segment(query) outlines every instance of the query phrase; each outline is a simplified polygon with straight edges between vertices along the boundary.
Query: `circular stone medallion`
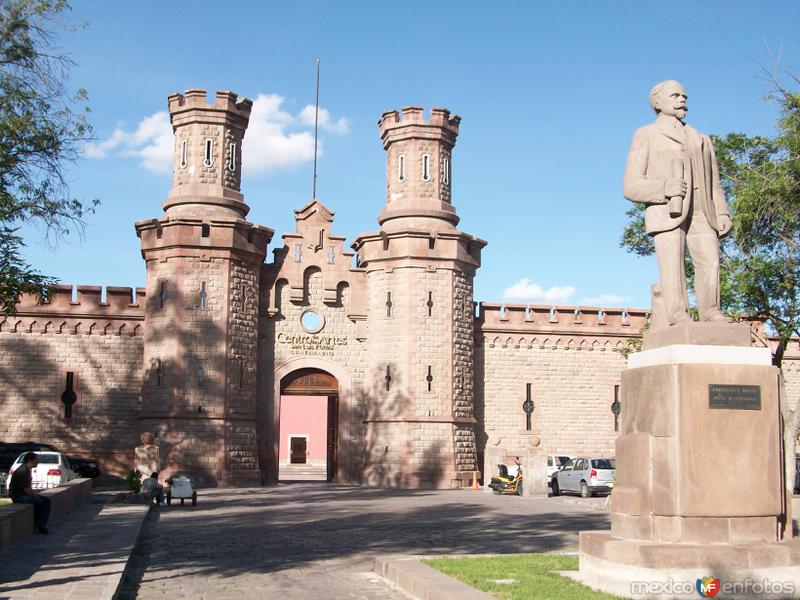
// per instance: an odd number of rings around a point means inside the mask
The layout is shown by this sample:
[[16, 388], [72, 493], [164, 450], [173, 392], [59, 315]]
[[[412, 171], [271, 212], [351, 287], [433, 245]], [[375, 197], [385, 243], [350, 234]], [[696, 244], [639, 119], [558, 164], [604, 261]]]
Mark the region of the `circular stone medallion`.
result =
[[311, 333], [317, 333], [323, 329], [325, 322], [323, 315], [313, 310], [307, 310], [301, 314], [300, 319], [301, 325], [306, 332]]

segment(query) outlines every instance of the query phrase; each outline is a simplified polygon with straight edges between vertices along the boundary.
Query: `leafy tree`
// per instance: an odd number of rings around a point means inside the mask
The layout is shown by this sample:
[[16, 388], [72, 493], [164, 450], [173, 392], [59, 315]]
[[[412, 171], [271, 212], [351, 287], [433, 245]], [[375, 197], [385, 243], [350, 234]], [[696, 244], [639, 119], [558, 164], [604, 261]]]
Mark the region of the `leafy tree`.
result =
[[[770, 75], [774, 88], [767, 98], [778, 106], [776, 136], [750, 136], [740, 133], [730, 133], [723, 137], [713, 136], [722, 182], [728, 196], [733, 223], [733, 234], [721, 242], [721, 297], [723, 310], [735, 316], [764, 321], [768, 331], [778, 340], [773, 347], [773, 363], [780, 368], [788, 344], [793, 336], [800, 335], [800, 168], [800, 92], [784, 87], [775, 75]], [[643, 256], [655, 253], [652, 240], [644, 231], [643, 206], [638, 204], [628, 211], [629, 222], [624, 229], [620, 244], [631, 252]], [[800, 399], [796, 399], [795, 409], [791, 410], [786, 402], [785, 384], [781, 377], [781, 394], [784, 423], [784, 444], [790, 457], [800, 433]], [[794, 481], [794, 461], [786, 461], [787, 482]], [[792, 87], [800, 87], [800, 77], [789, 75]], [[687, 271], [691, 279], [691, 263], [687, 260]]]
[[91, 138], [91, 129], [86, 119], [86, 94], [83, 89], [71, 95], [66, 86], [67, 75], [74, 62], [56, 46], [57, 33], [68, 29], [58, 18], [70, 8], [66, 0], [1, 0], [0, 5], [0, 312], [10, 314], [20, 293], [45, 294], [53, 279], [40, 273], [20, 255], [25, 243], [19, 233], [20, 224], [31, 223], [43, 228], [47, 241], [55, 244], [75, 228], [81, 231], [85, 215], [93, 211], [98, 201], [83, 203], [71, 197], [64, 169], [78, 159], [82, 145]]

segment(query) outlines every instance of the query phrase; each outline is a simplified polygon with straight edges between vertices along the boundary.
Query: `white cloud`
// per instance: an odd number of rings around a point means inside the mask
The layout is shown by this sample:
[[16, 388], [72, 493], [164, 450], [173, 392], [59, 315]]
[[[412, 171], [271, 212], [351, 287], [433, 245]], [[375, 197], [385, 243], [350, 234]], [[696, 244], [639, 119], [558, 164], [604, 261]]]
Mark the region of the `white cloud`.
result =
[[[285, 98], [277, 94], [260, 94], [255, 99], [247, 132], [243, 144], [243, 170], [246, 176], [265, 174], [298, 166], [313, 159], [314, 145], [313, 126], [314, 122], [314, 105], [306, 105], [296, 116], [283, 109]], [[150, 171], [158, 173], [169, 173], [172, 168], [174, 138], [168, 113], [160, 111], [142, 119], [132, 132], [119, 125], [108, 138], [99, 142], [86, 144], [84, 154], [87, 158], [100, 159], [117, 156], [138, 158], [140, 166]], [[324, 131], [341, 135], [349, 133], [349, 121], [343, 117], [334, 120], [327, 109], [320, 107], [319, 118], [320, 128]], [[322, 140], [318, 151], [322, 154]]]
[[170, 173], [174, 140], [168, 114], [162, 110], [141, 120], [134, 132], [125, 131], [121, 125], [117, 127], [109, 138], [99, 143], [90, 143], [83, 149], [86, 157], [99, 159], [106, 158], [110, 154], [140, 158], [140, 165], [148, 170], [159, 173]]
[[504, 294], [505, 300], [515, 302], [552, 304], [568, 304], [575, 291], [574, 286], [553, 286], [545, 290], [539, 285], [531, 281], [527, 278], [522, 278], [512, 286], [505, 289]]
[[289, 127], [299, 120], [280, 108], [285, 100], [281, 95], [258, 95], [255, 100], [250, 119], [250, 123], [244, 139], [242, 152], [243, 160], [242, 165], [245, 175], [252, 175], [272, 172], [293, 167], [313, 159], [314, 145], [313, 133], [308, 131], [288, 131]]
[[[323, 130], [342, 135], [350, 132], [348, 118], [341, 117], [337, 120], [333, 121], [328, 110], [324, 108], [320, 107], [318, 117], [319, 127]], [[309, 104], [304, 107], [298, 116], [300, 122], [305, 125], [313, 127], [315, 120], [315, 106]]]
[[588, 306], [611, 307], [624, 305], [630, 302], [630, 297], [617, 295], [617, 294], [604, 293], [598, 296], [592, 297], [586, 297], [581, 299], [580, 304], [583, 306]]

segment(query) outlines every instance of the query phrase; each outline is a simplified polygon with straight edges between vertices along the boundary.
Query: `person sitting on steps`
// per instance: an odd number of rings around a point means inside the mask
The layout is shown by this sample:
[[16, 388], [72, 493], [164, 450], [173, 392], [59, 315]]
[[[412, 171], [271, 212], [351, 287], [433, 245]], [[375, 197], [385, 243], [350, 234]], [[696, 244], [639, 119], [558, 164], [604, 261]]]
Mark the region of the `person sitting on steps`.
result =
[[34, 491], [32, 487], [32, 475], [31, 470], [38, 465], [38, 455], [33, 452], [28, 452], [23, 458], [23, 463], [12, 475], [9, 487], [9, 495], [14, 503], [34, 504], [34, 530], [44, 534], [50, 533], [47, 527], [51, 508], [51, 501], [49, 497], [41, 495]]

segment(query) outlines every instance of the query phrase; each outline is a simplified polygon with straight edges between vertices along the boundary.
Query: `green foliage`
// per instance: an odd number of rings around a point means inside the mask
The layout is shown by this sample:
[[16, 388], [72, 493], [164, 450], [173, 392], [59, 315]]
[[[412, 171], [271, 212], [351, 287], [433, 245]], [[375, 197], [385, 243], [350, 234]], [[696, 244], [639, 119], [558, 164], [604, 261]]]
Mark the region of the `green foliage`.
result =
[[654, 243], [652, 237], [646, 233], [645, 226], [645, 205], [640, 203], [633, 203], [631, 208], [625, 213], [629, 220], [623, 230], [622, 236], [620, 240], [620, 246], [639, 256], [649, 256], [655, 253]]
[[505, 555], [471, 558], [448, 558], [423, 560], [426, 564], [469, 585], [487, 592], [500, 599], [527, 600], [541, 599], [554, 600], [579, 600], [616, 598], [608, 594], [594, 591], [573, 580], [558, 574], [559, 571], [578, 571], [578, 557], [573, 555], [569, 556], [555, 553], [539, 553], [540, 554]]
[[87, 121], [86, 92], [82, 89], [71, 95], [65, 86], [68, 72], [73, 63], [68, 56], [59, 53], [55, 43], [56, 31], [67, 29], [57, 18], [70, 8], [65, 0], [3, 0], [0, 4], [0, 310], [6, 313], [12, 312], [16, 298], [20, 292], [44, 294], [52, 279], [37, 272], [21, 255], [24, 243], [18, 232], [22, 223], [31, 223], [42, 228], [48, 241], [55, 244], [74, 229], [81, 230], [83, 217], [94, 210], [96, 200], [86, 204], [71, 197], [65, 175], [65, 167], [78, 159], [82, 145], [91, 138], [91, 128]]
[[[777, 136], [770, 138], [733, 133], [715, 139], [722, 180], [728, 194], [734, 220], [733, 239], [724, 246], [724, 262], [730, 281], [729, 304], [737, 311], [764, 319], [784, 344], [794, 335], [800, 334], [800, 305], [797, 298], [800, 285], [800, 93], [786, 89], [774, 78], [775, 90], [769, 97], [779, 107], [779, 118], [776, 124]], [[794, 77], [793, 84], [800, 84], [800, 79]]]
[[139, 493], [141, 489], [141, 485], [142, 479], [141, 474], [136, 470], [132, 470], [128, 472], [125, 481], [127, 489], [135, 493]]

